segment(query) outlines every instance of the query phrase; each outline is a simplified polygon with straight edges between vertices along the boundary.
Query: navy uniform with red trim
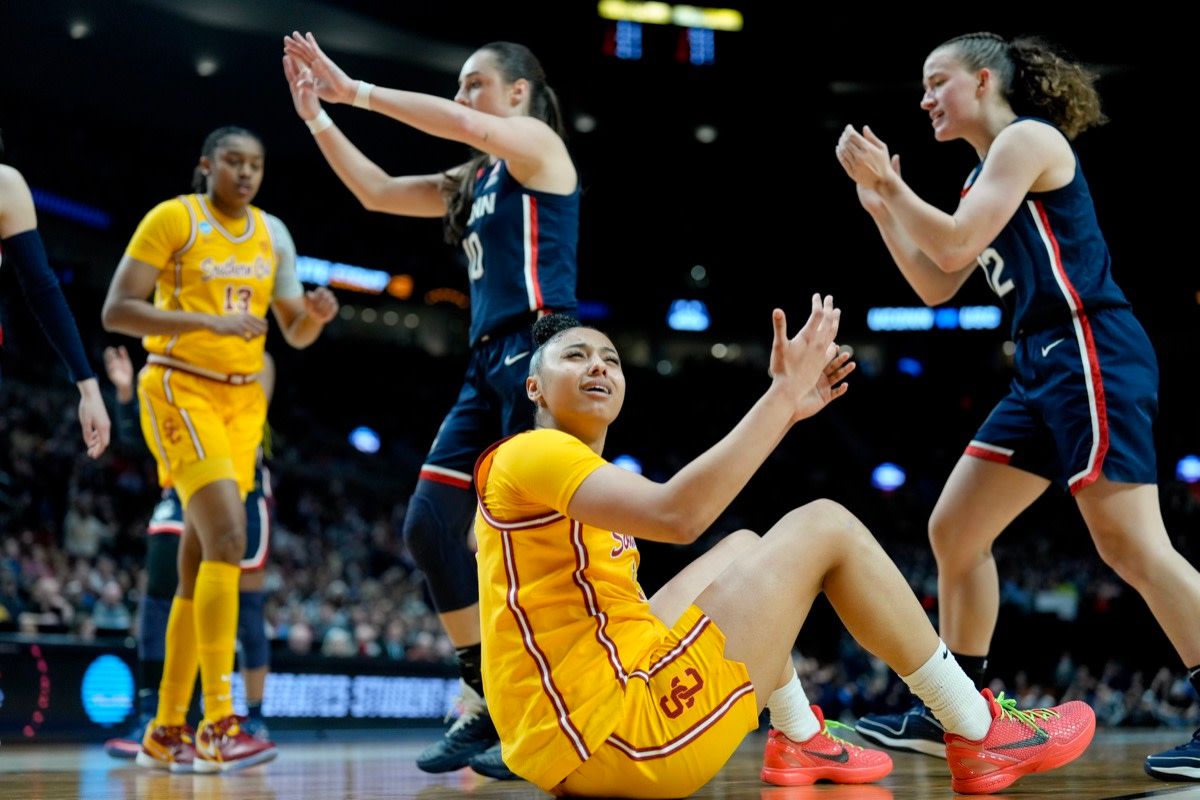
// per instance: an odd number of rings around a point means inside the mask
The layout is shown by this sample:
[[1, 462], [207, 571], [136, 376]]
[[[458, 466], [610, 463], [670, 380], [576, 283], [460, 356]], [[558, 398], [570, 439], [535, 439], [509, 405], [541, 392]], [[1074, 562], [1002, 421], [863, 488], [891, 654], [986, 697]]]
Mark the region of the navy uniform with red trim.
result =
[[[404, 536], [408, 549], [425, 574], [439, 614], [468, 608], [478, 601], [475, 585], [475, 559], [465, 543], [475, 506], [471, 471], [480, 453], [499, 438], [532, 428], [533, 408], [524, 391], [532, 349], [531, 328], [539, 314], [575, 311], [576, 255], [580, 191], [560, 195], [528, 189], [512, 177], [503, 159], [477, 170], [472, 205], [462, 243], [466, 255], [472, 304], [471, 352], [464, 381], [456, 402], [446, 415], [420, 471], [420, 478], [406, 514]], [[422, 756], [417, 765], [432, 771], [461, 768], [465, 761]]]
[[[977, 258], [989, 284], [1013, 314], [1012, 333], [1015, 344], [1015, 375], [1008, 395], [996, 406], [966, 450], [967, 455], [1007, 464], [1044, 477], [1076, 493], [1096, 481], [1102, 473], [1112, 481], [1145, 484], [1157, 483], [1152, 425], [1157, 409], [1158, 368], [1152, 344], [1131, 311], [1130, 304], [1111, 276], [1111, 256], [1098, 224], [1089, 189], [1076, 157], [1076, 171], [1069, 185], [1047, 192], [1030, 192], [995, 241]], [[972, 172], [963, 191], [965, 196], [982, 167], [982, 163]], [[1025, 116], [1016, 122], [1051, 123]]]
[[420, 474], [422, 478], [465, 488], [470, 486], [472, 468], [481, 451], [497, 439], [532, 427], [532, 407], [522, 390], [528, 370], [531, 324], [541, 312], [576, 312], [576, 258], [580, 189], [566, 196], [526, 189], [512, 177], [503, 159], [477, 172], [473, 203], [462, 243], [467, 261], [472, 316], [469, 335], [472, 352], [462, 391], [443, 423]]
[[480, 457], [475, 475], [479, 503], [476, 522], [484, 688], [490, 713], [501, 741], [503, 759], [510, 769], [545, 790], [566, 796], [679, 797], [693, 793], [719, 771], [746, 735], [758, 726], [757, 702], [744, 664], [724, 659], [724, 634], [694, 604], [672, 627], [655, 617], [636, 579], [640, 557], [634, 537], [590, 526], [566, 514], [573, 494], [589, 475], [607, 462], [575, 437], [557, 430], [541, 429], [518, 434], [490, 448]]

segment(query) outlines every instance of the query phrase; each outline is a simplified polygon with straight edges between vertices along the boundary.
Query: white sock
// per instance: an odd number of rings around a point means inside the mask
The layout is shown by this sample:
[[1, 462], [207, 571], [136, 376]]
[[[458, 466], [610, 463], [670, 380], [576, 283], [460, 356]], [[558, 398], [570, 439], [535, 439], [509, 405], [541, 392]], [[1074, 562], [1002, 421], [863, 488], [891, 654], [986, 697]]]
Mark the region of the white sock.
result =
[[808, 699], [794, 670], [790, 681], [770, 695], [767, 703], [771, 725], [793, 741], [802, 742], [809, 739], [820, 731], [820, 724], [813, 713]]
[[946, 730], [973, 741], [983, 739], [990, 729], [992, 718], [987, 702], [973, 684], [944, 643], [940, 641], [932, 656], [920, 667], [908, 676], [901, 676], [912, 692], [927, 705]]

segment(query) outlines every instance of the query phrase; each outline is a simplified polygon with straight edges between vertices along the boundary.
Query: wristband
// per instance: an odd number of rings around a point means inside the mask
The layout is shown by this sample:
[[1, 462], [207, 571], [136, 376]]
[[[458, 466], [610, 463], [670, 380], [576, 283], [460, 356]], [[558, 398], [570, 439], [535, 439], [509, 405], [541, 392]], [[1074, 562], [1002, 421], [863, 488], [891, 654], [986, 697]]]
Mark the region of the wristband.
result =
[[370, 103], [370, 95], [376, 85], [360, 80], [352, 104], [355, 107], [367, 110], [371, 110]]
[[313, 119], [304, 121], [313, 135], [317, 134], [333, 125], [332, 119], [323, 108], [318, 115]]

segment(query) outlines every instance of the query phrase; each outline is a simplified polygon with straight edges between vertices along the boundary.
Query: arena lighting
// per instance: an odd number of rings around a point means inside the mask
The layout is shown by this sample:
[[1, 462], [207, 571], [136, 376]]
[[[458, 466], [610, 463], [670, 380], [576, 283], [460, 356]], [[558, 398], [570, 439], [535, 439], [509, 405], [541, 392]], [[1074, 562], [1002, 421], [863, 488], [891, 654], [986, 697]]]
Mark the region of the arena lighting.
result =
[[112, 220], [110, 215], [106, 212], [78, 201], [36, 188], [31, 188], [31, 193], [37, 211], [66, 219], [99, 230], [106, 230], [111, 226]]
[[871, 478], [872, 486], [884, 492], [890, 492], [904, 485], [906, 478], [906, 474], [902, 468], [890, 462], [885, 462], [874, 469]]
[[391, 277], [387, 285], [387, 293], [399, 299], [404, 300], [409, 299], [413, 293], [414, 283], [412, 275], [402, 274]]
[[1176, 472], [1177, 479], [1188, 484], [1194, 484], [1200, 482], [1200, 457], [1193, 454], [1189, 454], [1180, 459], [1177, 465]]
[[909, 357], [900, 357], [897, 362], [897, 368], [899, 372], [915, 378], [923, 374], [923, 366], [919, 360]]
[[582, 321], [595, 321], [607, 319], [611, 314], [611, 308], [609, 304], [601, 301], [593, 301], [580, 299], [578, 302], [577, 309], [578, 318]]
[[426, 305], [435, 305], [436, 303], [443, 302], [453, 305], [461, 309], [465, 309], [469, 307], [469, 297], [463, 292], [454, 288], [444, 287], [431, 290], [425, 294], [424, 301]]
[[374, 294], [379, 294], [389, 287], [393, 277], [384, 271], [330, 261], [313, 257], [298, 255], [296, 259], [297, 276], [301, 282]]
[[687, 59], [695, 66], [712, 65], [715, 61], [715, 33], [711, 29], [691, 27], [687, 32]]
[[614, 48], [613, 54], [619, 59], [626, 60], [639, 60], [642, 56], [642, 27], [640, 23], [628, 21], [618, 21], [616, 25]]
[[671, 23], [672, 11], [670, 4], [661, 2], [631, 2], [627, 0], [601, 0], [598, 5], [598, 13], [601, 18], [619, 21], [627, 21], [641, 23], [666, 25]]
[[636, 458], [627, 454], [622, 454], [613, 459], [612, 464], [618, 467], [640, 475], [643, 474], [643, 468], [641, 462]]
[[711, 8], [686, 5], [676, 5], [660, 2], [638, 2], [631, 0], [600, 0], [597, 7], [598, 15], [603, 19], [662, 25], [672, 24], [686, 28], [699, 28], [734, 32], [742, 30], [744, 23], [743, 15], [735, 9]]
[[867, 316], [867, 327], [873, 331], [912, 331], [945, 330], [992, 330], [1000, 327], [1002, 319], [1002, 310], [995, 306], [965, 306], [960, 308], [944, 307], [934, 309], [922, 306], [912, 307], [877, 307], [869, 309]]
[[688, 331], [703, 331], [708, 329], [711, 319], [705, 303], [700, 300], [677, 299], [671, 302], [667, 317], [668, 326], [673, 330]]
[[373, 454], [379, 451], [381, 444], [380, 436], [373, 430], [366, 426], [359, 426], [350, 433], [348, 440], [353, 447], [360, 452], [368, 454]]

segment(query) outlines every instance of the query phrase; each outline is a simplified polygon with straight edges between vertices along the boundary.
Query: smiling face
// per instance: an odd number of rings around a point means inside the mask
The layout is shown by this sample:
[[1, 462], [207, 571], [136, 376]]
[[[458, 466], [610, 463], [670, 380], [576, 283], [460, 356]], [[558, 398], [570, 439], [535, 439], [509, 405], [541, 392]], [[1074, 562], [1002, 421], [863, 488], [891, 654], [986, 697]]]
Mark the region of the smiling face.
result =
[[923, 75], [924, 92], [920, 106], [930, 114], [936, 141], [949, 141], [964, 137], [967, 131], [983, 117], [983, 99], [991, 82], [991, 71], [985, 68], [977, 72], [968, 70], [952, 48], [940, 48], [929, 55], [924, 64]]
[[229, 135], [220, 140], [211, 157], [202, 155], [199, 166], [207, 177], [208, 193], [221, 209], [242, 209], [252, 201], [261, 186], [264, 170], [264, 154], [262, 144], [252, 136], [240, 135]]
[[617, 351], [606, 335], [592, 328], [576, 327], [561, 332], [544, 345], [533, 374], [527, 380], [527, 394], [538, 407], [540, 418], [555, 428], [570, 433], [585, 442], [597, 441], [617, 417], [623, 405], [625, 390], [625, 379]]

